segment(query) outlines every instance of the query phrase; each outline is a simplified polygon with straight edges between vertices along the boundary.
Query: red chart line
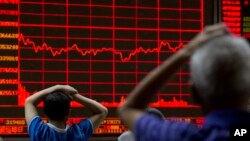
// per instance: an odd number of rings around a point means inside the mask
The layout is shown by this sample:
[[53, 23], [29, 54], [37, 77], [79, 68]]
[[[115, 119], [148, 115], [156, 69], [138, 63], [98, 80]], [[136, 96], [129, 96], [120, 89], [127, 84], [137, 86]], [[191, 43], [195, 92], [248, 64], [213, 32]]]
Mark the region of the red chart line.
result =
[[89, 55], [93, 55], [95, 56], [100, 53], [105, 52], [110, 52], [114, 54], [114, 55], [118, 55], [120, 58], [121, 62], [126, 62], [130, 61], [132, 57], [140, 53], [148, 54], [149, 53], [157, 53], [159, 52], [165, 47], [174, 53], [175, 52], [184, 46], [182, 42], [178, 44], [179, 45], [173, 47], [169, 42], [160, 41], [162, 42], [160, 42], [158, 47], [154, 48], [150, 49], [152, 48], [143, 49], [145, 48], [140, 47], [134, 50], [130, 50], [132, 51], [126, 56], [124, 56], [122, 52], [117, 50], [113, 48], [108, 48], [104, 47], [99, 49], [94, 49], [90, 48], [89, 50], [84, 50], [79, 48], [77, 44], [75, 44], [70, 47], [63, 48], [59, 48], [57, 49], [50, 46], [45, 43], [44, 42], [41, 46], [37, 45], [36, 44], [35, 42], [28, 38], [26, 40], [25, 38], [22, 33], [21, 35], [20, 33], [19, 42], [22, 42], [25, 46], [30, 45], [33, 47], [35, 53], [39, 52], [40, 51], [49, 51], [52, 55], [53, 56], [57, 56], [63, 54], [61, 53], [66, 53], [72, 51], [76, 51], [82, 55], [83, 56]]
[[[182, 13], [184, 12], [181, 11], [182, 7], [182, 0], [179, 0], [179, 12], [178, 10], [179, 16], [179, 25], [180, 31], [182, 28]], [[182, 92], [183, 94], [182, 89], [182, 75], [178, 75], [179, 77], [179, 98], [182, 99]], [[179, 32], [179, 39], [181, 42], [182, 38], [182, 32]], [[179, 71], [181, 74], [181, 68], [180, 66]]]
[[[92, 25], [92, 21], [93, 17], [91, 16], [93, 16], [92, 11], [92, 5], [93, 5], [91, 0], [89, 2], [89, 15], [90, 19], [89, 17], [90, 29], [90, 37], [89, 35], [90, 39], [89, 41], [90, 47], [89, 47], [91, 51], [92, 49], [93, 40], [90, 38], [93, 38], [92, 33], [93, 32], [92, 27], [93, 29]], [[93, 73], [92, 66], [93, 66], [92, 61], [92, 56], [90, 56], [89, 63], [90, 67], [89, 74], [89, 84], [90, 82], [89, 87], [89, 94], [91, 99], [93, 95], [92, 96], [93, 92], [93, 88], [91, 84], [92, 82], [92, 75], [93, 77], [92, 71]]]
[[[45, 30], [45, 27], [43, 26], [45, 23], [45, 14], [44, 16], [45, 12], [44, 7], [45, 7], [44, 0], [42, 0], [42, 42], [44, 42], [45, 38], [44, 34]], [[45, 82], [44, 84], [45, 76], [45, 54], [46, 53], [42, 52], [42, 83], [43, 81], [42, 85], [42, 89], [46, 88], [45, 87]]]
[[[66, 81], [68, 86], [69, 82], [69, 73], [68, 75], [69, 71], [68, 73], [69, 69], [69, 55], [67, 51], [66, 56]], [[68, 0], [66, 0], [66, 25], [68, 28], [69, 22], [69, 8], [68, 3], [69, 5]], [[69, 44], [69, 30], [70, 29], [66, 28], [66, 48], [68, 48]]]
[[[64, 53], [67, 55], [67, 62], [68, 60], [68, 52], [72, 51], [76, 52], [83, 56], [90, 55], [89, 63], [90, 61], [90, 71], [86, 72], [90, 74], [90, 82], [85, 82], [90, 84], [90, 97], [94, 94], [91, 87], [93, 83], [92, 80], [92, 73], [96, 73], [92, 69], [91, 63], [97, 60], [92, 60], [92, 56], [106, 52], [111, 53], [113, 56], [112, 60], [113, 66], [112, 72], [110, 72], [113, 76], [113, 82], [109, 82], [113, 84], [117, 81], [114, 78], [115, 67], [115, 63], [119, 61], [120, 62], [126, 62], [133, 61], [131, 57], [134, 57], [136, 61], [136, 71], [132, 73], [136, 73], [136, 82], [138, 82], [137, 74], [141, 74], [138, 71], [138, 67], [137, 63], [140, 63], [137, 59], [137, 54], [146, 54], [153, 53], [158, 54], [158, 60], [153, 62], [160, 64], [160, 53], [166, 52], [173, 53], [182, 48], [185, 41], [181, 40], [177, 41], [161, 41], [160, 36], [160, 28], [162, 32], [166, 31], [171, 32], [191, 32], [193, 33], [201, 30], [195, 29], [194, 30], [188, 29], [161, 29], [160, 24], [161, 21], [159, 13], [163, 10], [169, 10], [167, 9], [161, 9], [160, 4], [160, 0], [158, 0], [158, 6], [153, 10], [157, 10], [158, 14], [157, 18], [152, 18], [157, 21], [158, 28], [144, 28], [138, 27], [138, 22], [140, 19], [137, 12], [135, 17], [136, 23], [136, 27], [122, 27], [122, 28], [115, 26], [114, 22], [115, 16], [116, 18], [114, 11], [116, 10], [114, 6], [115, 4], [115, 0], [112, 0], [113, 4], [107, 7], [113, 8], [113, 15], [108, 17], [113, 20], [113, 25], [108, 27], [102, 26], [93, 26], [92, 21], [95, 17], [91, 11], [91, 9], [94, 5], [91, 0], [86, 6], [89, 6], [90, 16], [90, 26], [75, 26], [69, 25], [67, 20], [66, 25], [61, 25], [55, 26], [58, 28], [66, 28], [67, 31], [66, 36], [67, 36], [66, 41], [67, 42], [65, 47], [56, 47], [51, 46], [44, 42], [38, 45], [33, 37], [25, 36], [19, 32], [19, 44], [24, 45], [21, 49], [32, 49], [35, 53], [42, 52], [44, 53], [45, 51], [50, 52], [52, 56], [58, 56]], [[89, 48], [82, 49], [76, 44], [70, 46], [68, 43], [69, 38], [72, 39], [68, 35], [68, 30], [69, 28], [90, 29], [90, 36], [89, 40], [90, 44]], [[135, 49], [127, 50], [128, 52], [116, 49], [115, 41], [118, 40], [115, 35], [115, 30], [132, 30], [136, 32], [136, 38], [130, 40], [136, 43]], [[104, 47], [97, 49], [92, 48], [92, 42], [94, 41], [92, 37], [92, 30], [96, 30], [94, 29], [112, 30], [114, 35], [107, 40], [112, 40], [113, 43], [112, 46]], [[158, 43], [154, 48], [145, 48], [138, 46], [137, 42], [143, 40], [138, 40], [138, 31], [145, 31], [143, 30], [158, 32], [158, 40], [152, 40]], [[164, 105], [168, 107], [169, 106], [182, 106], [186, 107], [190, 105], [184, 100], [176, 100], [174, 96], [173, 100], [165, 101], [159, 97], [158, 101], [152, 104], [156, 106]], [[114, 98], [116, 95], [115, 91], [115, 87], [113, 87], [113, 91], [111, 95], [113, 96], [112, 102], [102, 102], [110, 106], [117, 106], [125, 100], [121, 98], [120, 102], [115, 102]], [[19, 26], [18, 28], [26, 26], [39, 27], [42, 25], [28, 24], [27, 23]], [[136, 7], [132, 6], [127, 6], [130, 8], [136, 8], [136, 13], [140, 7], [136, 3]], [[43, 27], [55, 27], [54, 25], [47, 25], [43, 24]], [[181, 10], [178, 12], [183, 12], [183, 9], [175, 8], [171, 10]], [[69, 14], [70, 13], [66, 12], [66, 21], [68, 18]], [[30, 95], [30, 92], [25, 92], [26, 96]], [[69, 4], [67, 0], [66, 3], [67, 9]], [[194, 10], [202, 13], [203, 8], [202, 10]], [[66, 73], [69, 73], [71, 71], [66, 69]], [[33, 59], [31, 58], [21, 58], [24, 59]], [[193, 8], [188, 10], [193, 11]], [[115, 58], [118, 55], [119, 59]], [[173, 46], [172, 43], [176, 45], [177, 46]], [[180, 71], [179, 74], [183, 74]], [[177, 86], [180, 83], [176, 83]], [[144, 9], [148, 9], [147, 7]], [[182, 19], [183, 21], [186, 19]], [[128, 72], [124, 72], [127, 74]]]
[[[155, 102], [150, 103], [150, 106], [152, 107], [173, 108], [199, 108], [199, 106], [190, 104], [186, 101], [181, 99], [179, 100], [177, 100], [174, 96], [171, 100], [167, 101], [163, 99], [160, 99]], [[25, 98], [27, 98], [31, 93], [27, 91], [25, 87], [20, 83], [18, 84], [19, 88], [18, 93], [22, 93], [21, 97], [20, 95], [20, 100], [18, 104], [18, 106], [23, 106], [24, 104]], [[117, 102], [112, 101], [112, 102], [101, 101], [101, 104], [107, 107], [113, 108], [117, 108], [117, 107], [125, 102], [125, 97], [123, 96], [121, 96], [120, 100]], [[72, 106], [74, 107], [78, 107], [81, 105], [75, 102], [72, 102]], [[43, 106], [42, 104], [38, 106]], [[35, 93], [34, 91], [33, 93]]]

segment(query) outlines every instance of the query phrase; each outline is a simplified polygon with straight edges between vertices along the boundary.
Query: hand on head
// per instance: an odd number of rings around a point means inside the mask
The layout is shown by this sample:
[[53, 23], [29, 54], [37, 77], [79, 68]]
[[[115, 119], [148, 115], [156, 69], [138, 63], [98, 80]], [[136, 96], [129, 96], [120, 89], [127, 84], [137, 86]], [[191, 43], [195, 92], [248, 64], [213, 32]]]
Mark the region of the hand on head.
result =
[[217, 24], [205, 27], [205, 29], [193, 38], [187, 45], [188, 46], [184, 48], [188, 53], [189, 51], [189, 56], [194, 53], [195, 50], [214, 38], [226, 35], [229, 35], [230, 33], [226, 25], [222, 23], [218, 24]]
[[73, 99], [73, 95], [77, 94], [78, 92], [76, 89], [69, 85], [55, 85], [57, 86], [59, 91], [61, 91], [67, 95], [72, 99]]

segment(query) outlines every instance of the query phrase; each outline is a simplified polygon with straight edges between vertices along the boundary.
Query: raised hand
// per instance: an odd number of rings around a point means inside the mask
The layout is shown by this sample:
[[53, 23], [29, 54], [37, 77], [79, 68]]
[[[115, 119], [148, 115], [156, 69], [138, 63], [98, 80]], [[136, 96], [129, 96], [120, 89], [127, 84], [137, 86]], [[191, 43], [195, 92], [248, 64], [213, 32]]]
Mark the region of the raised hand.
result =
[[184, 49], [188, 54], [189, 56], [192, 55], [195, 50], [203, 45], [209, 41], [217, 37], [225, 35], [229, 35], [230, 33], [226, 25], [221, 23], [219, 24], [217, 24], [210, 26], [205, 27], [205, 29], [193, 38], [187, 45]]
[[58, 90], [63, 92], [71, 97], [79, 92], [76, 90], [76, 89], [69, 85], [56, 85], [57, 89]]

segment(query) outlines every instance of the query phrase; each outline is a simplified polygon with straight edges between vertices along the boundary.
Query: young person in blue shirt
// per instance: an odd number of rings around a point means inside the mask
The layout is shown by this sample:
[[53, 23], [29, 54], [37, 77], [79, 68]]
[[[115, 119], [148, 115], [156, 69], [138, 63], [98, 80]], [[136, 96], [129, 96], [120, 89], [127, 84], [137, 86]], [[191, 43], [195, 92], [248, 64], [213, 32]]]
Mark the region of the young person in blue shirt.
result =
[[[206, 28], [191, 41], [176, 53], [169, 57], [160, 67], [155, 69], [147, 76], [143, 80], [131, 93], [128, 97], [126, 103], [120, 107], [118, 111], [121, 118], [135, 134], [137, 141], [222, 141], [230, 141], [230, 126], [240, 124], [250, 125], [250, 114], [249, 110], [250, 90], [250, 47], [245, 39], [231, 35], [230, 34], [226, 26], [222, 24], [217, 24], [219, 25], [210, 26]], [[199, 128], [192, 124], [183, 122], [179, 122], [163, 121], [156, 118], [145, 113], [145, 109], [152, 98], [156, 95], [158, 91], [165, 83], [179, 68], [183, 64], [188, 61], [189, 57], [191, 57], [191, 62], [190, 66], [191, 70], [191, 79], [193, 82], [193, 96], [197, 102], [201, 105], [205, 115], [205, 122], [202, 128]]]
[[[108, 112], [107, 108], [106, 108], [99, 103], [95, 101], [85, 97], [79, 94], [76, 89], [70, 86], [66, 85], [56, 85], [40, 91], [32, 95], [26, 99], [25, 104], [25, 116], [31, 141], [87, 141], [91, 136], [94, 130], [99, 126], [102, 121], [106, 116]], [[73, 124], [72, 126], [67, 125], [66, 122], [68, 119], [70, 112], [70, 104], [71, 100], [78, 102], [88, 109], [92, 112], [92, 116], [86, 119], [84, 119], [77, 124]], [[36, 107], [41, 101], [44, 101], [44, 112], [48, 119], [49, 123], [44, 123], [41, 118], [38, 114]]]

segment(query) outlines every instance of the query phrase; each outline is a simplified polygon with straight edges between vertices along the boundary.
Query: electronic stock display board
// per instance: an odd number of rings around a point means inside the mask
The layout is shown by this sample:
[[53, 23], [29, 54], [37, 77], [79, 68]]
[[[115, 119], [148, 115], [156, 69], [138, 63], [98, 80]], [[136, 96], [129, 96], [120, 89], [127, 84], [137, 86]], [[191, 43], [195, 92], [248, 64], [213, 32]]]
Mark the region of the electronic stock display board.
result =
[[[27, 135], [27, 127], [24, 118], [24, 103], [26, 98], [40, 90], [56, 84], [68, 84], [78, 89], [79, 93], [100, 102], [110, 110], [109, 115], [95, 132], [97, 134], [120, 134], [126, 130], [126, 126], [122, 124], [116, 113], [116, 108], [124, 102], [125, 98], [138, 83], [153, 69], [158, 66], [168, 57], [180, 49], [208, 24], [212, 23], [213, 16], [212, 1], [200, 0], [0, 0], [0, 135]], [[199, 123], [203, 122], [202, 115], [199, 107], [193, 103], [189, 88], [190, 84], [189, 79], [188, 61], [183, 68], [182, 66], [167, 83], [165, 88], [160, 91], [150, 105], [161, 110], [169, 119]], [[79, 104], [72, 102], [72, 111], [69, 122], [76, 122], [90, 115], [87, 110]], [[42, 112], [42, 103], [38, 108], [45, 121], [47, 121]], [[247, 32], [243, 34], [249, 36]], [[250, 19], [246, 17], [246, 21]], [[248, 31], [247, 27], [244, 31]]]

